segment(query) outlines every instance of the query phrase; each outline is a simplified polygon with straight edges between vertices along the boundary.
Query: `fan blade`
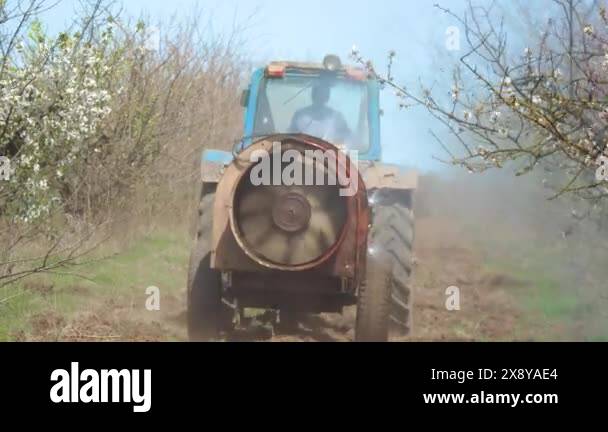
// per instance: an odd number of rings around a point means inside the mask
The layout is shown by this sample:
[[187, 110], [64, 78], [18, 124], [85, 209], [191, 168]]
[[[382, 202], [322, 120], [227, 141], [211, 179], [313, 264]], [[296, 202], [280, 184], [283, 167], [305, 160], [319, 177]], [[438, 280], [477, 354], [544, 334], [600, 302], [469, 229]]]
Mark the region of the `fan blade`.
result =
[[340, 197], [338, 188], [333, 186], [315, 186], [311, 187], [307, 187], [304, 193], [312, 209], [313, 210], [318, 209], [322, 209], [327, 210], [332, 204], [332, 203], [338, 200], [342, 200], [342, 197]]
[[321, 210], [316, 210], [312, 212], [309, 229], [314, 237], [318, 239], [323, 238], [325, 242], [330, 244], [331, 247], [338, 239], [339, 233], [344, 223], [344, 219], [335, 214], [331, 215]]
[[291, 265], [301, 265], [312, 261], [320, 257], [325, 250], [321, 246], [315, 239], [313, 233], [309, 230], [298, 234], [297, 239], [293, 243], [293, 253], [291, 257], [291, 261], [286, 264]]
[[281, 263], [283, 258], [288, 251], [288, 240], [286, 234], [279, 230], [273, 229], [260, 240], [259, 244], [256, 248], [257, 253], [258, 252], [266, 258], [277, 263]]
[[243, 219], [239, 221], [239, 229], [244, 239], [254, 248], [258, 247], [263, 241], [265, 236], [272, 232], [275, 228], [273, 222], [268, 214], [261, 214], [255, 215]]
[[261, 211], [267, 211], [268, 207], [272, 206], [275, 196], [275, 192], [271, 187], [261, 186], [256, 187], [250, 186], [241, 192], [241, 198], [238, 203], [238, 213], [239, 217], [246, 215], [259, 213]]

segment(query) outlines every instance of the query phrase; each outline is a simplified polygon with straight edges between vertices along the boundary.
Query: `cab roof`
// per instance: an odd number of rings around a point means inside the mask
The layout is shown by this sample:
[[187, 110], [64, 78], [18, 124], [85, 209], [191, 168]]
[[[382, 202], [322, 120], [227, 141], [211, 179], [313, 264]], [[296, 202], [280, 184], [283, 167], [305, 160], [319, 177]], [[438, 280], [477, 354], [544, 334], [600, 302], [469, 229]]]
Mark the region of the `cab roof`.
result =
[[368, 76], [367, 72], [364, 68], [347, 65], [340, 65], [338, 69], [329, 70], [324, 63], [284, 61], [272, 61], [265, 67], [266, 75], [269, 76], [280, 77], [286, 72], [312, 73], [311, 74], [327, 71], [345, 75], [358, 80], [367, 80]]

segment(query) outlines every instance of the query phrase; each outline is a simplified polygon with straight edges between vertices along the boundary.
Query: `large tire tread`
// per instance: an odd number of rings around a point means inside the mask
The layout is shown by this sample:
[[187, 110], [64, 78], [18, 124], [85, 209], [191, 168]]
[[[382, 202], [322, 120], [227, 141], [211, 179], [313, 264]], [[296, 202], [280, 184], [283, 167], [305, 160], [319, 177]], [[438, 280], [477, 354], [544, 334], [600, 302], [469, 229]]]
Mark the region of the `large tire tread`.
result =
[[198, 210], [198, 221], [190, 260], [188, 276], [188, 299], [187, 319], [189, 339], [193, 341], [205, 341], [217, 339], [225, 326], [227, 317], [226, 307], [222, 301], [222, 288], [220, 272], [211, 268], [210, 264], [211, 248], [211, 238], [213, 222], [213, 206], [216, 193], [203, 190]]
[[412, 253], [414, 238], [414, 215], [412, 210], [404, 204], [397, 202], [387, 204], [378, 204], [374, 209], [374, 217], [373, 224], [370, 234], [370, 245], [373, 249], [384, 253], [389, 262], [391, 279], [391, 307], [390, 320], [394, 328], [404, 335], [410, 333], [412, 326], [412, 310], [413, 298], [409, 280], [412, 270]]
[[362, 282], [359, 288], [356, 319], [355, 338], [356, 342], [384, 342], [388, 340], [389, 324], [389, 319], [391, 307], [391, 281], [390, 268], [387, 264], [386, 258], [381, 255], [373, 257], [369, 257], [367, 267], [366, 276], [366, 280]]

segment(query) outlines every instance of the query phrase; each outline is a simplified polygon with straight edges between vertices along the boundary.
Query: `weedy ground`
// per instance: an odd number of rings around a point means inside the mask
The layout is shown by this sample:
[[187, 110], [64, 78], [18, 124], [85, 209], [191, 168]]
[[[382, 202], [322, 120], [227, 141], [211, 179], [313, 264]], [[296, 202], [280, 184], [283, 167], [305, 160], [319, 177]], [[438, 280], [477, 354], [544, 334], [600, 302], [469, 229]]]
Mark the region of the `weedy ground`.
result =
[[[88, 257], [88, 263], [71, 269], [76, 274], [56, 275], [41, 275], [5, 289], [0, 293], [0, 297], [9, 299], [0, 306], [0, 340], [42, 340], [46, 341], [65, 340], [89, 341], [134, 340], [140, 341], [183, 340], [186, 335], [184, 318], [186, 273], [190, 243], [187, 229], [176, 229], [162, 228], [143, 234], [127, 245], [105, 244]], [[151, 286], [158, 287], [160, 292], [160, 311], [148, 311], [145, 306], [147, 298], [146, 289]]]
[[[415, 274], [412, 281], [415, 294], [414, 333], [407, 337], [393, 336], [393, 340], [451, 341], [574, 340], [608, 340], [608, 318], [604, 312], [606, 300], [598, 297], [599, 281], [591, 279], [591, 267], [587, 280], [580, 280], [580, 272], [574, 273], [563, 258], [564, 246], [557, 237], [551, 245], [523, 241], [507, 231], [490, 236], [456, 225], [447, 217], [421, 217], [417, 224], [416, 257]], [[35, 341], [186, 341], [185, 316], [185, 289], [190, 240], [187, 226], [164, 224], [138, 234], [126, 243], [108, 242], [96, 251], [87, 264], [70, 269], [77, 274], [41, 275], [9, 288], [4, 288], [0, 296], [0, 340]], [[325, 315], [307, 319], [296, 334], [276, 334], [269, 339], [258, 337], [256, 332], [238, 335], [239, 340], [304, 341], [350, 341], [353, 335], [354, 311], [351, 307], [342, 315]], [[446, 309], [446, 289], [449, 285], [460, 288], [461, 310], [452, 312]], [[160, 311], [146, 309], [146, 289], [151, 285], [160, 289]]]
[[[451, 341], [574, 340], [608, 340], [608, 296], [605, 290], [608, 279], [608, 252], [596, 230], [583, 225], [572, 227], [561, 206], [551, 206], [532, 193], [524, 193], [504, 199], [514, 187], [509, 181], [483, 182], [476, 180], [422, 183], [417, 211], [414, 276], [411, 281], [415, 297], [414, 332], [408, 337], [393, 335], [393, 340]], [[187, 269], [191, 240], [191, 211], [181, 211], [188, 203], [171, 209], [168, 214], [116, 224], [114, 235], [85, 259], [86, 263], [70, 268], [59, 274], [41, 274], [0, 290], [0, 340], [51, 341], [181, 341], [187, 339], [185, 318]], [[354, 308], [348, 308], [343, 315], [325, 315], [307, 318], [296, 334], [275, 334], [269, 337], [267, 332], [240, 332], [230, 339], [286, 341], [348, 341], [353, 339]], [[457, 286], [460, 293], [460, 310], [449, 311], [446, 307], [446, 288]], [[146, 309], [147, 287], [158, 287], [160, 294], [160, 311]], [[564, 227], [572, 234], [563, 236]], [[454, 200], [453, 196], [471, 197]]]

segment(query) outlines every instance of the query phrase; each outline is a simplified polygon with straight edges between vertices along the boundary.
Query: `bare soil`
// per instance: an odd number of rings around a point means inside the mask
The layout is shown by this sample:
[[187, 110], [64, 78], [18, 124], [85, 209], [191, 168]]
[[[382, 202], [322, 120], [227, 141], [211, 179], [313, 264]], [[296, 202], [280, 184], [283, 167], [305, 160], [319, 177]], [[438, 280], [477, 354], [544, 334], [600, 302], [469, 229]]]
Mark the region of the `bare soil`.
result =
[[[418, 219], [415, 249], [415, 271], [411, 282], [414, 294], [414, 329], [412, 334], [406, 337], [394, 333], [390, 338], [394, 341], [466, 341], [532, 339], [535, 333], [534, 323], [522, 315], [513, 294], [524, 283], [503, 274], [484, 272], [484, 257], [470, 247], [447, 218], [426, 218]], [[178, 341], [187, 339], [185, 327], [185, 288], [178, 288], [161, 297], [161, 311], [150, 312], [135, 303], [134, 297], [97, 300], [84, 288], [78, 295], [91, 296], [90, 307], [68, 318], [53, 312], [40, 313], [31, 317], [31, 333], [14, 335], [18, 340], [111, 341]], [[233, 335], [230, 340], [289, 342], [298, 341], [352, 341], [355, 316], [355, 308], [348, 308], [342, 315], [330, 314], [308, 317], [294, 334], [277, 334], [253, 329]], [[460, 289], [461, 311], [448, 311], [446, 307], [446, 288], [456, 286]], [[30, 287], [45, 293], [53, 287]]]
[[[523, 283], [504, 275], [484, 272], [483, 256], [466, 247], [466, 243], [448, 220], [425, 218], [417, 222], [415, 253], [415, 269], [411, 283], [414, 294], [414, 325], [412, 334], [406, 337], [393, 333], [391, 341], [466, 341], [527, 339], [533, 337], [534, 327], [528, 327], [529, 334], [521, 334], [522, 314], [511, 291]], [[355, 308], [350, 308], [342, 315], [324, 315], [312, 318], [302, 326], [302, 333], [297, 335], [274, 336], [272, 341], [352, 341], [355, 316]], [[460, 289], [461, 311], [449, 311], [446, 307], [446, 288], [456, 286]]]

